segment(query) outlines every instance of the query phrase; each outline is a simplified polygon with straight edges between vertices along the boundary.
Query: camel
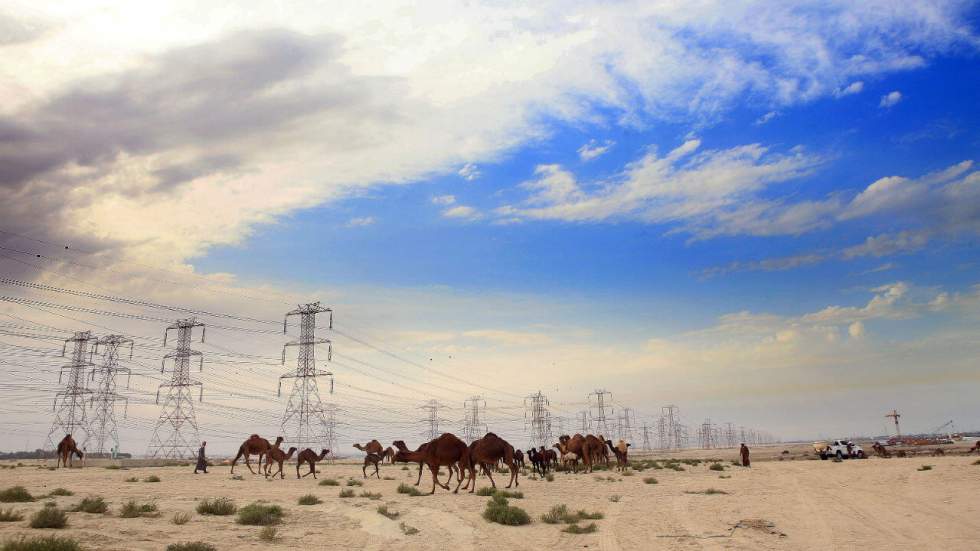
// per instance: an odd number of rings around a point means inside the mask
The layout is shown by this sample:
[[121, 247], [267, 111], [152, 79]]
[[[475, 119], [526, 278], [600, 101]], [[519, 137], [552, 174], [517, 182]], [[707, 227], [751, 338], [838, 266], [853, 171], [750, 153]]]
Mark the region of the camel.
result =
[[[610, 461], [609, 458], [609, 451], [605, 445], [606, 440], [604, 436], [600, 434], [597, 439], [600, 444], [599, 448], [596, 453], [596, 457], [595, 461], [597, 462], [601, 460], [604, 464], [608, 466]], [[587, 438], [592, 435], [587, 435], [586, 438]]]
[[[323, 448], [319, 456], [310, 448], [306, 448], [297, 455], [297, 461], [296, 470], [298, 479], [312, 474], [315, 480], [317, 478], [316, 473], [315, 464], [319, 461], [323, 460], [331, 451]], [[307, 474], [300, 476], [300, 468], [304, 463], [309, 465], [310, 470]]]
[[605, 444], [600, 444], [598, 439], [592, 435], [582, 436], [580, 433], [573, 436], [563, 435], [559, 438], [558, 448], [564, 454], [571, 452], [575, 454], [583, 461], [585, 468], [585, 472], [589, 473], [593, 471], [593, 462], [597, 453], [597, 447]]
[[558, 453], [553, 450], [547, 449], [543, 446], [540, 446], [539, 450], [542, 460], [547, 467], [555, 468], [558, 464]]
[[945, 456], [945, 451], [941, 448], [935, 448], [933, 452], [932, 451], [932, 456], [936, 457], [937, 456]]
[[84, 460], [84, 454], [77, 447], [76, 443], [70, 434], [68, 434], [58, 443], [57, 448], [58, 461], [57, 468], [63, 466], [67, 468], [71, 468], [72, 464], [71, 454], [75, 454], [80, 459]]
[[402, 462], [423, 462], [428, 466], [432, 475], [433, 485], [430, 495], [435, 493], [435, 488], [437, 484], [444, 489], [449, 490], [448, 484], [438, 483], [438, 473], [440, 466], [449, 466], [451, 478], [453, 465], [458, 465], [461, 470], [457, 486], [453, 493], [457, 493], [462, 483], [462, 470], [472, 469], [469, 457], [469, 450], [465, 443], [455, 436], [449, 433], [445, 433], [428, 444], [423, 451], [411, 451], [406, 448], [403, 442], [398, 441], [394, 443], [399, 450], [396, 454], [395, 460]]
[[578, 460], [578, 456], [575, 454], [570, 452], [562, 455], [561, 460], [563, 467], [566, 471], [571, 467], [573, 472], [577, 472]]
[[969, 449], [967, 453], [968, 455], [972, 455], [974, 452], [979, 453], [980, 453], [980, 441], [977, 441], [972, 448]]
[[532, 463], [532, 470], [537, 472], [540, 476], [544, 477], [547, 470], [547, 466], [543, 459], [542, 455], [533, 447], [527, 451], [528, 460]]
[[882, 444], [876, 442], [872, 444], [872, 448], [879, 457], [886, 458], [890, 458], [891, 455], [888, 451]]
[[380, 455], [384, 453], [382, 446], [375, 438], [363, 446], [357, 443], [353, 444], [353, 447], [365, 452], [369, 454], [373, 453], [374, 454]]
[[627, 455], [629, 444], [620, 439], [614, 447], [612, 440], [607, 440], [606, 444], [613, 452], [617, 461], [617, 470], [622, 471], [627, 470], [629, 464]]
[[[454, 473], [460, 477], [459, 466], [455, 465], [449, 467], [450, 475], [447, 483], [451, 482], [452, 477]], [[422, 461], [417, 461], [419, 466], [417, 481], [414, 485], [419, 487], [423, 470], [424, 469]], [[397, 462], [401, 462], [406, 463], [415, 461], [408, 461], [403, 458], [399, 458], [396, 451], [395, 455], [392, 459], [392, 463]], [[426, 450], [429, 444], [428, 442], [422, 444], [414, 451], [418, 452], [422, 452]], [[405, 442], [399, 440], [392, 443], [398, 448], [405, 447]]]
[[369, 464], [373, 464], [375, 469], [375, 473], [378, 479], [380, 479], [379, 470], [379, 463], [383, 461], [383, 456], [378, 454], [368, 453], [365, 457], [364, 462], [362, 468], [362, 473], [366, 479], [367, 478], [366, 469]]
[[394, 459], [395, 451], [391, 446], [385, 449], [382, 455], [383, 461], [385, 460], [389, 463], [394, 463]]
[[476, 482], [475, 464], [480, 464], [490, 480], [492, 487], [496, 488], [491, 472], [491, 467], [501, 459], [510, 469], [511, 476], [507, 488], [519, 486], [517, 466], [514, 459], [514, 448], [507, 442], [490, 431], [484, 437], [474, 441], [469, 445], [470, 469], [470, 476], [464, 489], [470, 488], [470, 493], [475, 492]]
[[262, 469], [262, 460], [268, 453], [271, 448], [277, 448], [285, 439], [281, 436], [277, 437], [274, 445], [267, 440], [256, 434], [252, 434], [240, 447], [238, 453], [231, 464], [231, 474], [234, 474], [234, 468], [238, 460], [244, 456], [246, 466], [247, 466], [252, 474], [257, 474], [251, 467], [249, 460], [250, 455], [258, 455], [258, 468], [261, 473]]
[[519, 468], [523, 469], [525, 467], [524, 454], [522, 450], [516, 449], [514, 453], [515, 461]]
[[274, 478], [275, 474], [280, 474], [281, 478], [284, 479], [283, 466], [284, 461], [288, 461], [293, 455], [297, 451], [297, 447], [290, 447], [287, 453], [276, 447], [272, 447], [267, 453], [265, 478], [270, 477], [271, 466], [273, 461], [278, 464], [278, 472], [271, 474], [272, 478]]

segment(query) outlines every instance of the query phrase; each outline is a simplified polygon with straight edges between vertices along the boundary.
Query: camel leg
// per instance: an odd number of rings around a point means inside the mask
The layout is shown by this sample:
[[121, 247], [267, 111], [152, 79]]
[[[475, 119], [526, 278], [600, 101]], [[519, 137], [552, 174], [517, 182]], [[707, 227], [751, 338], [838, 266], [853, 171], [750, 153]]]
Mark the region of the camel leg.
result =
[[366, 475], [366, 469], [367, 463], [366, 461], [362, 467], [362, 472], [363, 478], [367, 478]]
[[312, 474], [314, 479], [316, 480], [317, 479], [315, 466], [315, 462], [311, 462], [310, 465], [310, 473], [307, 474]]
[[437, 476], [438, 472], [438, 466], [433, 465], [429, 465], [430, 471], [432, 476], [433, 484], [430, 494], [431, 495], [435, 493], [435, 489], [437, 484], [447, 490], [449, 489], [447, 484], [444, 486], [443, 484], [438, 482]]
[[[466, 465], [464, 464], [458, 476], [459, 480], [456, 488], [453, 493], [457, 493], [463, 481], [462, 478], [462, 470], [467, 467], [470, 469], [471, 477], [473, 480], [473, 486], [475, 489], [475, 469], [472, 464]], [[448, 483], [446, 488], [448, 491]]]
[[380, 480], [379, 470], [379, 466], [378, 463], [374, 463], [376, 473], [376, 477]]
[[492, 469], [487, 465], [483, 465], [484, 469], [484, 471], [488, 477], [490, 481], [492, 486], [494, 489], [496, 488], [494, 479], [493, 478], [491, 473]]
[[297, 479], [299, 479], [301, 478], [300, 473], [300, 469], [301, 463], [299, 462], [297, 462], [296, 469]]
[[517, 468], [516, 464], [512, 463], [509, 465], [511, 474], [511, 479], [506, 488], [511, 488], [511, 485], [514, 484], [516, 488], [520, 484], [517, 480]]
[[419, 469], [417, 483], [416, 481], [415, 486], [419, 486], [423, 470], [423, 464], [421, 461], [419, 464]]

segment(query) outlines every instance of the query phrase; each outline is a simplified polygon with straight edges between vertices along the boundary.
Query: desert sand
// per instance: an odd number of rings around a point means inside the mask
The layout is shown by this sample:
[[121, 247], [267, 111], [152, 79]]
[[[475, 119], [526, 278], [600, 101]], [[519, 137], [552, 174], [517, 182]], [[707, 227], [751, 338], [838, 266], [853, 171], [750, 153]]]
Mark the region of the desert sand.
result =
[[[435, 496], [410, 497], [395, 491], [400, 482], [415, 483], [416, 466], [384, 465], [380, 473], [391, 480], [362, 479], [360, 466], [349, 463], [320, 464], [320, 479], [337, 478], [342, 486], [320, 486], [310, 476], [297, 481], [294, 465], [287, 467], [286, 479], [268, 480], [237, 467], [244, 480], [231, 479], [228, 466], [214, 466], [209, 474], [192, 474], [192, 467], [144, 467], [110, 470], [97, 466], [49, 471], [30, 461], [18, 468], [0, 470], [0, 488], [21, 484], [36, 496], [62, 486], [75, 495], [49, 498], [31, 503], [2, 505], [30, 513], [52, 500], [67, 509], [86, 496], [102, 496], [111, 503], [109, 514], [69, 513], [69, 526], [61, 530], [30, 529], [25, 521], [0, 523], [0, 540], [54, 533], [75, 537], [88, 549], [161, 551], [168, 543], [198, 540], [213, 544], [219, 549], [494, 549], [791, 549], [855, 549], [862, 548], [974, 550], [980, 548], [980, 467], [975, 456], [924, 457], [856, 460], [839, 462], [812, 460], [756, 461], [750, 469], [731, 465], [735, 452], [713, 450], [711, 455], [725, 460], [725, 472], [710, 470], [707, 464], [685, 466], [683, 471], [649, 469], [626, 476], [608, 470], [589, 474], [557, 473], [553, 482], [520, 477], [520, 489], [526, 497], [509, 501], [527, 511], [534, 521], [528, 526], [512, 527], [489, 523], [480, 516], [489, 498], [437, 489]], [[278, 504], [287, 512], [274, 544], [259, 540], [260, 527], [237, 525], [233, 516], [202, 516], [193, 512], [198, 499], [227, 496], [241, 506], [259, 499]], [[543, 524], [539, 517], [556, 504], [603, 513], [596, 533], [581, 535], [562, 533], [562, 525]], [[156, 503], [161, 513], [157, 518], [119, 518], [118, 506], [127, 499]], [[337, 496], [349, 477], [365, 483], [354, 490], [382, 493], [381, 500]], [[321, 497], [322, 505], [298, 506], [297, 499], [308, 492]], [[391, 521], [375, 511], [380, 503], [401, 514]], [[179, 526], [170, 522], [176, 512], [192, 513], [191, 521]], [[157, 474], [160, 483], [124, 481]], [[400, 523], [419, 529], [416, 535], [404, 535]], [[432, 482], [424, 475], [420, 488], [428, 493]], [[711, 495], [700, 493], [711, 488], [727, 492]], [[645, 484], [645, 477], [656, 477], [658, 484]], [[490, 484], [485, 478], [478, 478], [478, 488]], [[917, 470], [923, 465], [932, 465], [932, 470]]]

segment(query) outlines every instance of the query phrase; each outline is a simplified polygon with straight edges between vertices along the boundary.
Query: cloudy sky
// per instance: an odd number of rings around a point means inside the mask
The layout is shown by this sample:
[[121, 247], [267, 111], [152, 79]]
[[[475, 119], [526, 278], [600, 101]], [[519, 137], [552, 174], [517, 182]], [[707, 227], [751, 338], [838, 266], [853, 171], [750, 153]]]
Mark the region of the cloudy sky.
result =
[[[951, 419], [968, 430], [980, 384], [980, 168], [979, 8], [974, 2], [673, 2], [391, 3], [364, 8], [351, 3], [287, 2], [247, 10], [217, 2], [26, 2], [0, 1], [0, 369], [6, 370], [4, 424], [18, 445], [40, 446], [47, 434], [63, 339], [73, 330], [138, 336], [125, 445], [141, 454], [154, 424], [164, 321], [182, 315], [161, 305], [261, 319], [207, 332], [204, 404], [199, 404], [203, 435], [232, 450], [239, 434], [275, 432], [286, 398], [275, 396], [283, 336], [270, 323], [298, 303], [321, 300], [335, 310], [333, 401], [344, 410], [341, 444], [365, 437], [418, 439], [422, 400], [440, 400], [446, 429], [460, 430], [463, 400], [478, 393], [486, 399], [489, 428], [522, 440], [525, 396], [540, 389], [570, 427], [597, 387], [611, 391], [616, 411], [633, 407], [638, 425], [655, 423], [662, 405], [675, 403], [686, 423], [729, 422], [790, 438], [886, 433], [885, 412], [898, 408], [909, 431], [927, 431]], [[77, 291], [144, 301], [106, 301]], [[209, 325], [228, 318], [198, 314]]]

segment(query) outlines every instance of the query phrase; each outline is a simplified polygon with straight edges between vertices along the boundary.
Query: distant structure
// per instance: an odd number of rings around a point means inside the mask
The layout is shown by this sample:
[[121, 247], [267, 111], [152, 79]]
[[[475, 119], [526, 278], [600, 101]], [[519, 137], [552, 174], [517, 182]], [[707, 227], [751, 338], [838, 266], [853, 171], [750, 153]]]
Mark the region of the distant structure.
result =
[[635, 424], [635, 415], [632, 408], [625, 407], [621, 410], [617, 416], [617, 437], [629, 443], [634, 443], [633, 427]]
[[660, 449], [681, 449], [687, 447], [688, 436], [686, 427], [681, 424], [679, 409], [675, 404], [661, 407], [661, 416], [658, 422], [658, 442]]
[[281, 432], [289, 446], [294, 446], [300, 449], [310, 448], [315, 450], [329, 446], [331, 431], [318, 388], [317, 377], [330, 377], [331, 394], [333, 389], [333, 372], [316, 369], [316, 345], [327, 344], [327, 362], [333, 358], [331, 340], [315, 337], [316, 314], [329, 313], [329, 323], [328, 328], [332, 329], [332, 310], [315, 302], [299, 306], [295, 309], [285, 314], [282, 333], [287, 333], [288, 321], [291, 316], [300, 316], [300, 339], [284, 344], [281, 363], [285, 364], [286, 349], [290, 347], [298, 347], [296, 371], [282, 375], [279, 379], [279, 389], [277, 394], [281, 396], [283, 379], [293, 379], [293, 386], [281, 422]]
[[591, 425], [596, 435], [601, 435], [608, 439], [612, 434], [608, 425], [609, 416], [613, 415], [614, 409], [610, 406], [606, 405], [611, 398], [611, 393], [602, 389], [598, 389], [588, 395], [590, 406]]
[[488, 431], [486, 425], [481, 421], [482, 417], [480, 412], [481, 408], [485, 409], [486, 404], [480, 395], [475, 395], [464, 401], [464, 425], [463, 432], [464, 436], [463, 440], [468, 443], [483, 437]]
[[648, 425], [645, 422], [642, 427], [643, 440], [641, 449], [644, 451], [651, 451], [652, 447]]
[[898, 411], [893, 409], [893, 411], [885, 415], [886, 418], [892, 418], [894, 422], [897, 437], [901, 437], [901, 435], [899, 423], [899, 419], [902, 415], [897, 412]]
[[326, 425], [325, 444], [329, 452], [328, 456], [331, 460], [336, 458], [336, 452], [338, 448], [338, 443], [336, 435], [336, 425], [337, 427], [336, 415], [339, 410], [335, 403], [325, 403], [324, 408], [326, 415]]
[[92, 370], [92, 378], [97, 381], [95, 390], [92, 396], [92, 417], [89, 427], [88, 449], [91, 453], [104, 454], [111, 450], [120, 451], [120, 445], [115, 413], [117, 401], [125, 404], [123, 412], [124, 419], [128, 409], [128, 399], [116, 392], [116, 377], [124, 373], [127, 377], [126, 389], [128, 388], [131, 369], [119, 366], [119, 349], [128, 345], [131, 360], [133, 351], [133, 340], [121, 335], [109, 335], [99, 339], [96, 343], [96, 354], [101, 347], [102, 362], [100, 366]]
[[423, 436], [428, 438], [430, 441], [436, 439], [442, 434], [439, 427], [440, 421], [438, 413], [439, 409], [444, 406], [434, 399], [431, 399], [418, 408], [422, 409], [428, 413], [428, 416], [421, 421], [428, 423], [428, 429], [422, 433]]
[[706, 419], [698, 429], [698, 434], [699, 444], [702, 449], [711, 449], [717, 446], [714, 439], [715, 433], [714, 427], [709, 419]]
[[192, 350], [190, 346], [193, 330], [197, 327], [202, 328], [201, 339], [202, 344], [205, 338], [204, 324], [193, 318], [179, 320], [165, 330], [164, 347], [172, 329], [177, 332], [177, 345], [175, 351], [164, 355], [160, 372], [164, 372], [169, 359], [172, 363], [172, 374], [170, 382], [161, 384], [158, 388], [156, 402], [160, 404], [160, 390], [166, 388], [168, 392], [161, 409], [161, 413], [153, 432], [148, 448], [147, 455], [152, 458], [190, 458], [195, 456], [200, 442], [199, 434], [191, 392], [192, 387], [199, 386], [199, 400], [203, 400], [203, 383], [190, 379], [190, 362], [192, 357], [199, 358], [200, 369], [203, 370], [203, 356], [201, 352]]
[[583, 435], [589, 432], [588, 412], [583, 410], [579, 412], [579, 420], [580, 430]]
[[526, 426], [529, 430], [529, 443], [534, 447], [538, 447], [542, 446], [549, 447], [552, 443], [550, 413], [547, 408], [549, 404], [547, 397], [542, 394], [540, 390], [537, 393], [526, 397], [524, 401], [526, 410], [525, 415], [525, 422]]
[[735, 431], [734, 424], [730, 422], [725, 423], [724, 436], [724, 440], [727, 448], [735, 448], [738, 444], [736, 441], [736, 436]]
[[86, 386], [85, 371], [93, 365], [90, 359], [93, 352], [88, 348], [97, 340], [90, 331], [76, 332], [75, 334], [64, 342], [62, 357], [66, 354], [69, 342], [73, 347], [71, 364], [61, 367], [59, 374], [59, 383], [61, 383], [67, 370], [64, 390], [57, 392], [53, 403], [54, 419], [46, 440], [46, 449], [55, 449], [56, 445], [66, 434], [70, 434], [84, 447], [88, 437], [88, 428], [86, 404], [92, 393]]

